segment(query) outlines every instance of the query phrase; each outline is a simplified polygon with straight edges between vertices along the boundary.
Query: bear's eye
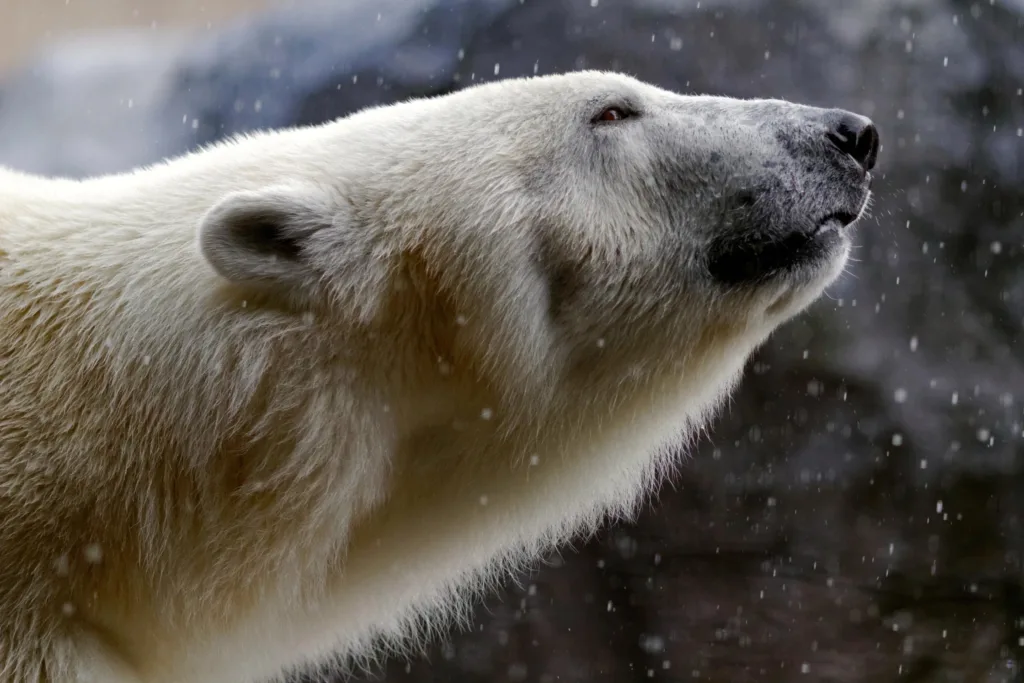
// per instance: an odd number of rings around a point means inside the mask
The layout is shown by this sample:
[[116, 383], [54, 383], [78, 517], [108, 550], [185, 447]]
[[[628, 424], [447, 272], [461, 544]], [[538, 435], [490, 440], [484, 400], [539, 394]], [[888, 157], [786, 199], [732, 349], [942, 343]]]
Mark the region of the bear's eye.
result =
[[614, 122], [626, 119], [630, 116], [629, 112], [623, 108], [615, 106], [604, 108], [593, 120], [595, 123], [600, 122]]

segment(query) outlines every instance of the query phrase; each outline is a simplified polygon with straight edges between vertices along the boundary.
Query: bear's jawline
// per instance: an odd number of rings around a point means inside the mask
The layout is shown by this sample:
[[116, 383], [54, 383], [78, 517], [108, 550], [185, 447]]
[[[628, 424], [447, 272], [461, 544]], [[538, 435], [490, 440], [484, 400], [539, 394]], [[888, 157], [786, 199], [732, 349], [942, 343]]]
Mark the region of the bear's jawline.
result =
[[733, 285], [756, 284], [803, 266], [811, 265], [824, 259], [841, 239], [844, 225], [840, 224], [838, 229], [830, 229], [831, 220], [827, 220], [811, 231], [793, 231], [781, 236], [775, 235], [762, 235], [744, 238], [726, 237], [713, 240], [708, 252], [707, 269], [713, 278], [722, 284]]

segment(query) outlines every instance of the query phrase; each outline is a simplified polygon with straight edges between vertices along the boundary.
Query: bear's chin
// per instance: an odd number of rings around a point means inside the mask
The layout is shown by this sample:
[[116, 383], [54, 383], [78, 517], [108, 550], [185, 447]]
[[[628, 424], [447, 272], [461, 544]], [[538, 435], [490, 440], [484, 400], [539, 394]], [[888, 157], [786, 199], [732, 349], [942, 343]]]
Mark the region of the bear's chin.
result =
[[832, 270], [837, 259], [842, 259], [850, 244], [847, 227], [843, 218], [829, 217], [812, 228], [792, 230], [783, 235], [748, 236], [744, 239], [720, 239], [712, 244], [707, 257], [707, 271], [717, 283], [728, 287], [761, 286], [780, 279], [817, 280], [819, 275]]

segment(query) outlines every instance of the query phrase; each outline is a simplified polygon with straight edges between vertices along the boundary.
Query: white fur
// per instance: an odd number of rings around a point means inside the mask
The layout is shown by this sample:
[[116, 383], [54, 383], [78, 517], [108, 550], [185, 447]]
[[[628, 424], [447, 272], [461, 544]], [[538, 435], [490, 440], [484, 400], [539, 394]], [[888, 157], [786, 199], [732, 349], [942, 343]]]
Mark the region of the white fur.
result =
[[[0, 680], [16, 683], [251, 683], [329, 657], [367, 657], [426, 638], [466, 608], [465, 596], [549, 547], [614, 515], [631, 513], [672, 465], [673, 447], [692, 438], [737, 380], [748, 355], [773, 329], [813, 300], [842, 267], [845, 250], [820, 272], [735, 293], [700, 279], [695, 263], [709, 227], [695, 208], [710, 204], [716, 179], [694, 172], [692, 194], [644, 203], [662, 146], [647, 143], [640, 125], [679, 131], [698, 168], [702, 151], [722, 148], [739, 158], [777, 152], [742, 134], [743, 118], [700, 127], [701, 112], [745, 104], [716, 98], [683, 98], [614, 74], [582, 74], [488, 84], [445, 97], [369, 110], [327, 125], [247, 136], [137, 172], [77, 182], [0, 171]], [[596, 99], [625, 95], [645, 103], [647, 121], [594, 129], [576, 115]], [[257, 214], [299, 252], [269, 254], [253, 231]], [[554, 317], [550, 262], [566, 269], [565, 310]], [[585, 145], [597, 145], [616, 162], [596, 168]]]

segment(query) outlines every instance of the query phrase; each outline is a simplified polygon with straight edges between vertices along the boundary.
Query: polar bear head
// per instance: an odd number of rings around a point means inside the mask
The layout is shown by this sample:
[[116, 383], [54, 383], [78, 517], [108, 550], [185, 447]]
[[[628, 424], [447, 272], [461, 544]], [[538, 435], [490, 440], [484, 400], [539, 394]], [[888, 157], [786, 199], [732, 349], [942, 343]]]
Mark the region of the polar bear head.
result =
[[228, 195], [205, 216], [200, 235], [201, 251], [219, 274], [239, 285], [284, 296], [301, 308], [328, 308], [332, 319], [377, 326], [379, 338], [404, 339], [401, 357], [419, 353], [415, 375], [426, 356], [438, 368], [460, 370], [502, 393], [525, 393], [537, 400], [559, 389], [581, 390], [574, 374], [592, 386], [599, 376], [618, 387], [627, 376], [639, 381], [669, 370], [678, 375], [685, 359], [700, 359], [702, 347], [738, 340], [737, 354], [747, 353], [775, 327], [814, 300], [844, 267], [850, 246], [849, 227], [865, 210], [879, 139], [872, 123], [859, 115], [778, 101], [682, 96], [618, 74], [585, 72], [480, 85], [446, 96], [364, 111], [336, 124], [333, 136], [306, 135], [281, 163], [280, 183]]

